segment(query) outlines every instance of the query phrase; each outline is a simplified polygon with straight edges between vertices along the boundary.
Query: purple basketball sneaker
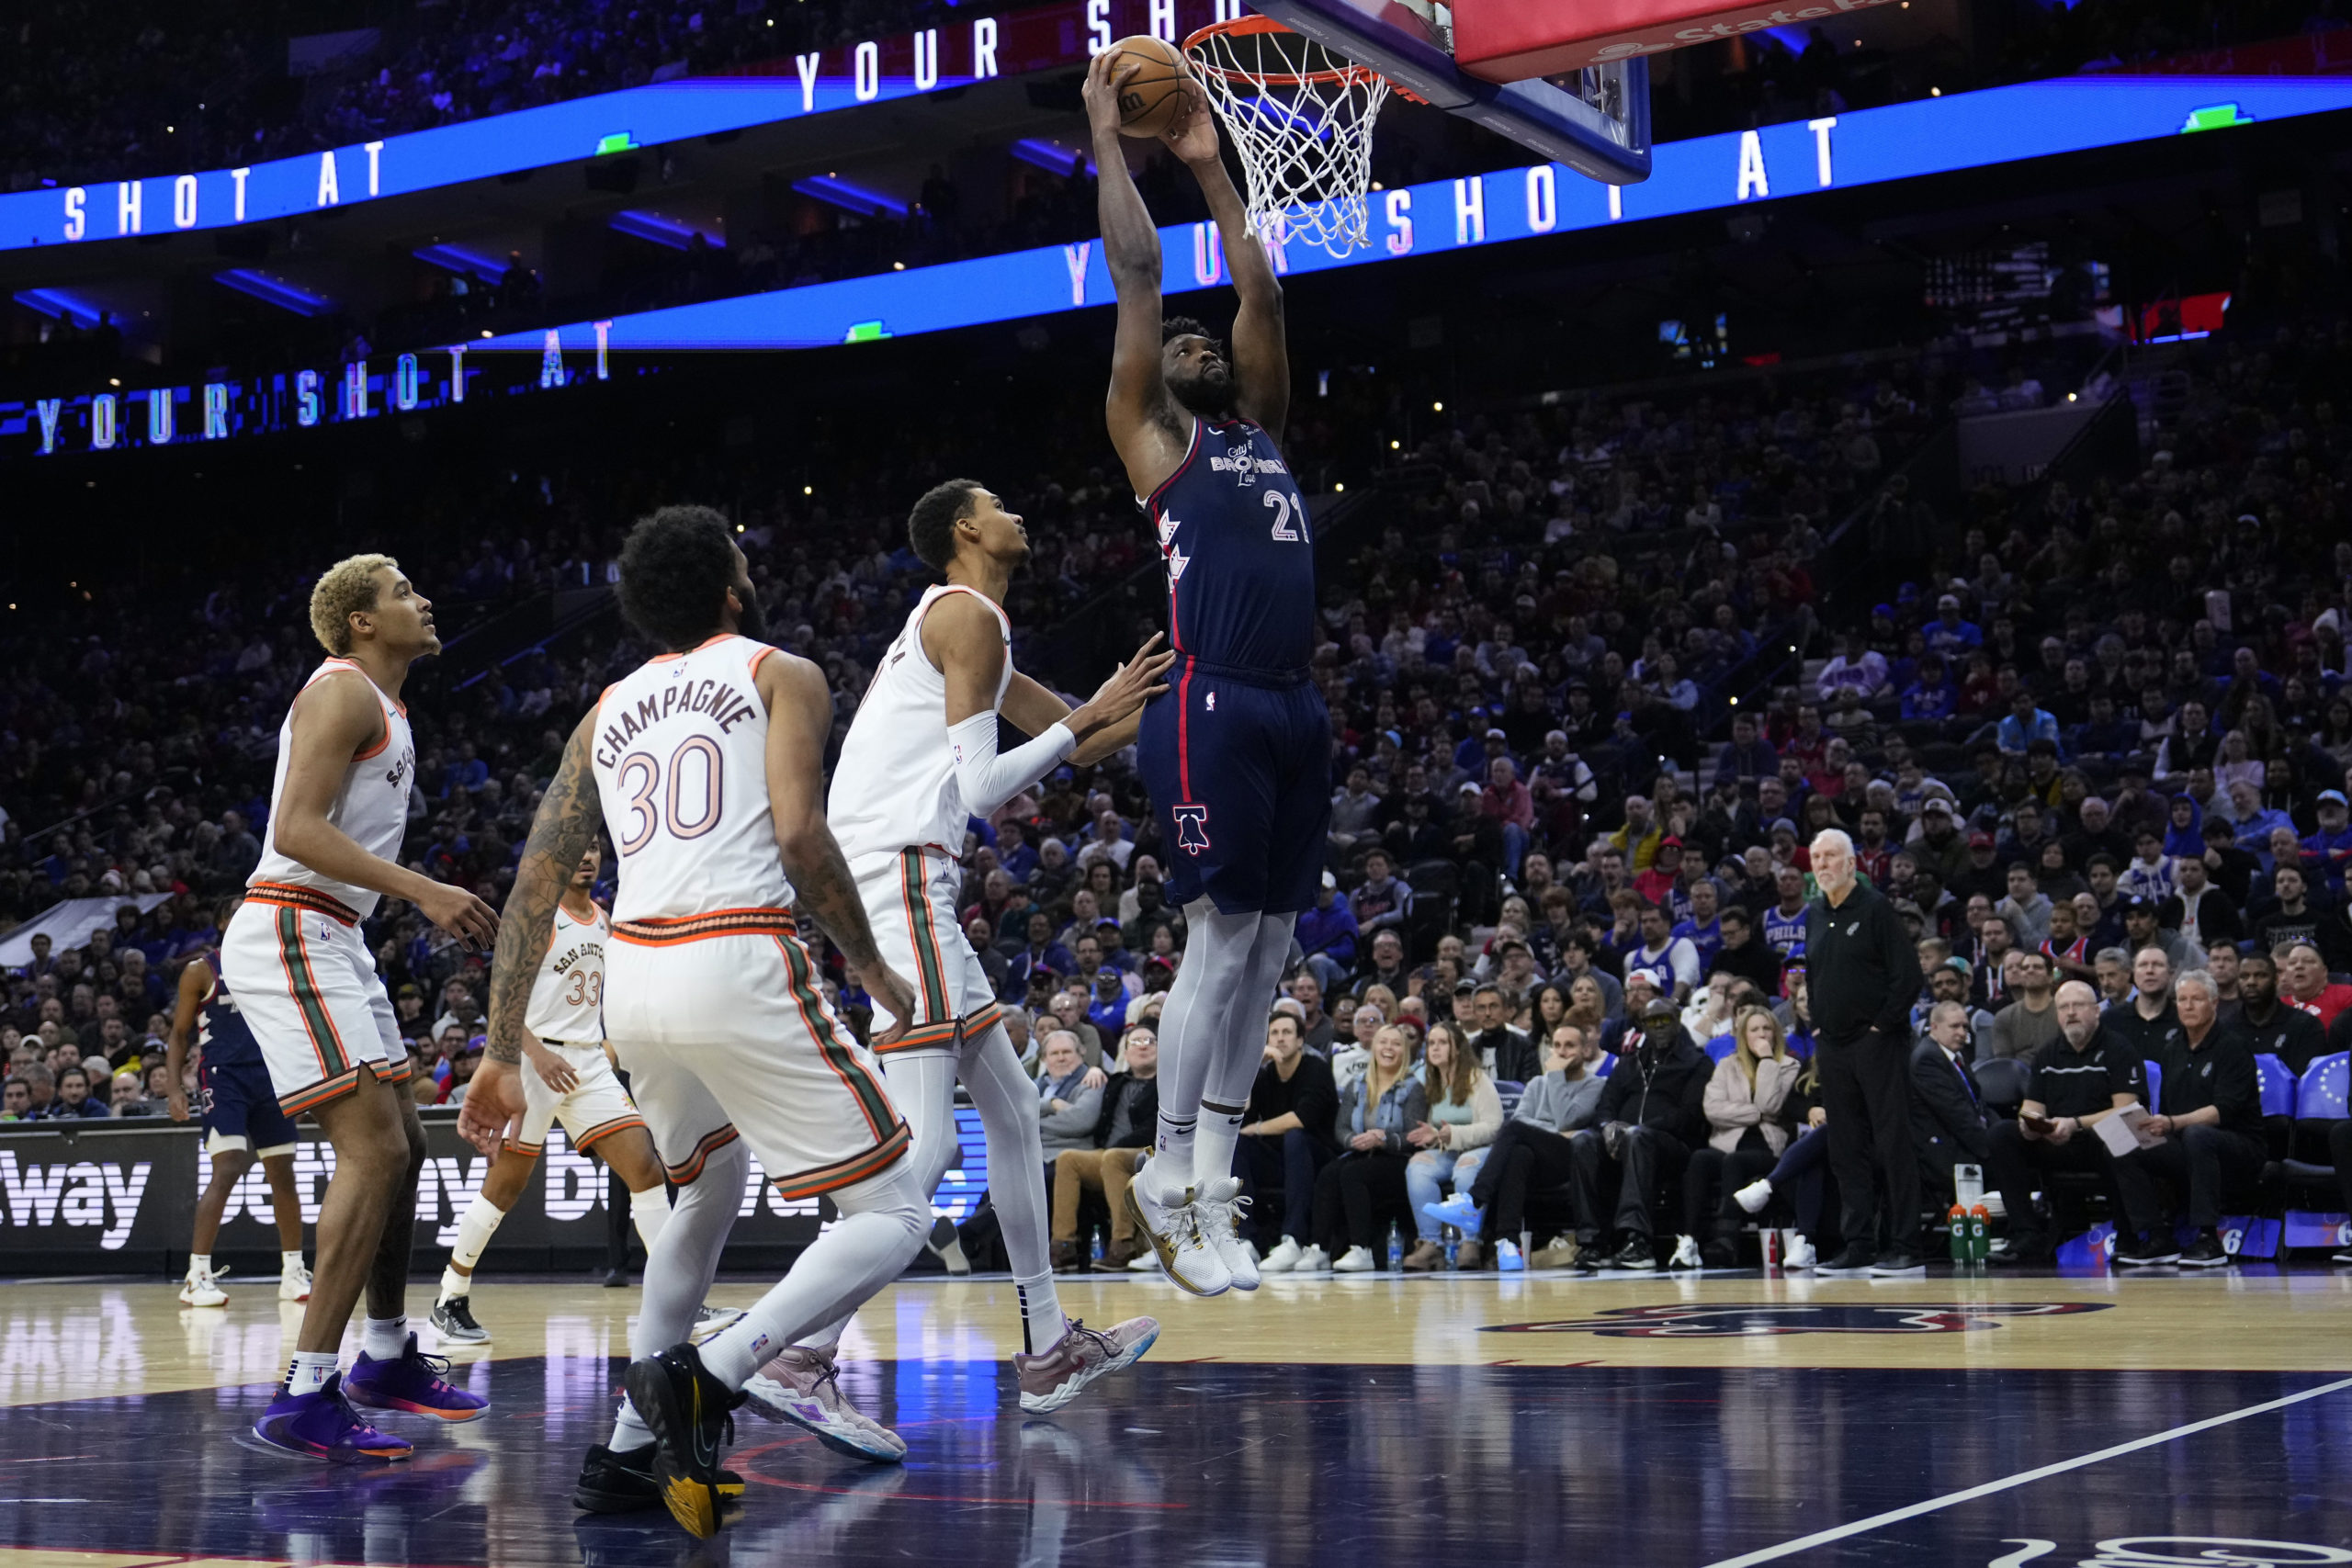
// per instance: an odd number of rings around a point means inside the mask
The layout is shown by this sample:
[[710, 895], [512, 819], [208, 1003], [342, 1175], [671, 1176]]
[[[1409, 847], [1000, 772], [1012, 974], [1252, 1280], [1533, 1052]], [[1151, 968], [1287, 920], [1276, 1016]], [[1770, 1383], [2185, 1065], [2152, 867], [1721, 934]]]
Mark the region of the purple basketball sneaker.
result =
[[301, 1456], [344, 1464], [379, 1464], [408, 1460], [413, 1451], [410, 1442], [375, 1429], [360, 1419], [346, 1401], [339, 1374], [330, 1377], [318, 1392], [301, 1394], [279, 1393], [252, 1428], [256, 1438], [274, 1448]]
[[344, 1382], [346, 1394], [354, 1404], [431, 1416], [451, 1423], [478, 1419], [487, 1408], [488, 1400], [448, 1384], [443, 1375], [450, 1369], [447, 1359], [420, 1353], [415, 1333], [409, 1333], [402, 1356], [395, 1359], [377, 1360], [361, 1352]]

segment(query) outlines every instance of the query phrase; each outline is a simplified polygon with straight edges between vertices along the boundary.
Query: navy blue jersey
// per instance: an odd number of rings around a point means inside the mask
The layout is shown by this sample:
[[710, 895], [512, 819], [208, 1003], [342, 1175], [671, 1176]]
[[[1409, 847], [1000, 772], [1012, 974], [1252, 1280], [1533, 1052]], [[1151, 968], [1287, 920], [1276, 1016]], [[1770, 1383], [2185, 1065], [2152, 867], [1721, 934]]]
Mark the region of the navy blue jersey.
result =
[[1147, 500], [1168, 573], [1171, 647], [1188, 660], [1281, 682], [1305, 680], [1316, 643], [1314, 569], [1311, 536], [1305, 507], [1274, 441], [1260, 425], [1241, 418], [1215, 423], [1197, 419], [1183, 463]]
[[214, 974], [210, 988], [198, 1013], [198, 1041], [206, 1067], [264, 1065], [256, 1040], [220, 976], [217, 955], [208, 954], [203, 960]]

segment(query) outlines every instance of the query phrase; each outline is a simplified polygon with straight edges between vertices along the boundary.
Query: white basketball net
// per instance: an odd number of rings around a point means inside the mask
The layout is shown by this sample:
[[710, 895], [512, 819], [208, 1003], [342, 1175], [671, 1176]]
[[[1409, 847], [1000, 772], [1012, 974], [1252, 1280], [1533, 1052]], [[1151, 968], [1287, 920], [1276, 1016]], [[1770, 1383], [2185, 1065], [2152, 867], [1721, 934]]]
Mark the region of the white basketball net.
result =
[[1390, 85], [1384, 77], [1289, 29], [1235, 31], [1213, 30], [1188, 40], [1188, 59], [1236, 146], [1246, 171], [1248, 210], [1258, 234], [1266, 239], [1297, 238], [1340, 257], [1366, 243], [1371, 138]]

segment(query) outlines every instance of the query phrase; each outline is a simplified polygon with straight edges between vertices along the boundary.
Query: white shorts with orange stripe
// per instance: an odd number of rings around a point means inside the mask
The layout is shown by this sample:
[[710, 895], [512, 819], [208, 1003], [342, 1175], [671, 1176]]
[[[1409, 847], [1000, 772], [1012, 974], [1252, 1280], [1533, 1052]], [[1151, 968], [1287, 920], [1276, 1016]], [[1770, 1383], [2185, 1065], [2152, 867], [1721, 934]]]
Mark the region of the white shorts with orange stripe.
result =
[[613, 1133], [646, 1124], [628, 1089], [621, 1085], [601, 1044], [546, 1041], [541, 1043], [568, 1064], [577, 1076], [577, 1084], [566, 1094], [549, 1088], [526, 1059], [520, 1068], [527, 1105], [515, 1134], [504, 1145], [535, 1157], [541, 1154], [548, 1127], [560, 1120], [575, 1152], [586, 1152]]
[[413, 1067], [397, 1030], [396, 1015], [354, 912], [328, 895], [287, 884], [254, 884], [221, 936], [219, 956], [221, 975], [260, 1046], [279, 1106], [290, 1117], [353, 1092], [364, 1072], [390, 1084], [406, 1083]]
[[875, 1058], [837, 1019], [819, 991], [812, 964], [786, 910], [724, 910], [689, 919], [616, 922], [605, 962], [605, 1027], [672, 1181], [684, 1186], [700, 1175], [708, 1153], [741, 1135], [785, 1198], [803, 1198], [845, 1187], [877, 1174], [905, 1156], [910, 1133], [885, 1090]]
[[985, 973], [961, 928], [956, 905], [962, 873], [955, 861], [936, 850], [910, 847], [890, 856], [860, 856], [850, 863], [881, 958], [913, 985], [919, 1015], [903, 1037], [879, 1048], [878, 1055], [890, 1055], [918, 1051], [959, 1052], [963, 1040], [978, 1040], [1001, 1011]]

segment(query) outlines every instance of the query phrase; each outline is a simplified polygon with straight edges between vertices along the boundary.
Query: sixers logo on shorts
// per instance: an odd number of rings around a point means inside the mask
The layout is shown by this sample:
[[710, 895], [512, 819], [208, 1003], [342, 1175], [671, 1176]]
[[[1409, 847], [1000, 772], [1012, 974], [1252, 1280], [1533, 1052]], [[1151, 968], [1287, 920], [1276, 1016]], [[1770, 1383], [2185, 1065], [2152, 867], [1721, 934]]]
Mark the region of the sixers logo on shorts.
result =
[[1188, 853], [1196, 856], [1212, 847], [1206, 828], [1210, 810], [1205, 805], [1182, 804], [1171, 807], [1171, 816], [1177, 829], [1178, 845]]
[[1817, 1334], [1915, 1335], [1989, 1330], [2002, 1327], [2002, 1318], [2064, 1316], [2106, 1310], [2110, 1303], [2025, 1303], [1954, 1304], [1781, 1304], [1658, 1305], [1608, 1309], [1589, 1318], [1488, 1325], [1482, 1332], [1540, 1333], [1587, 1333], [1608, 1337], [1737, 1337]]

